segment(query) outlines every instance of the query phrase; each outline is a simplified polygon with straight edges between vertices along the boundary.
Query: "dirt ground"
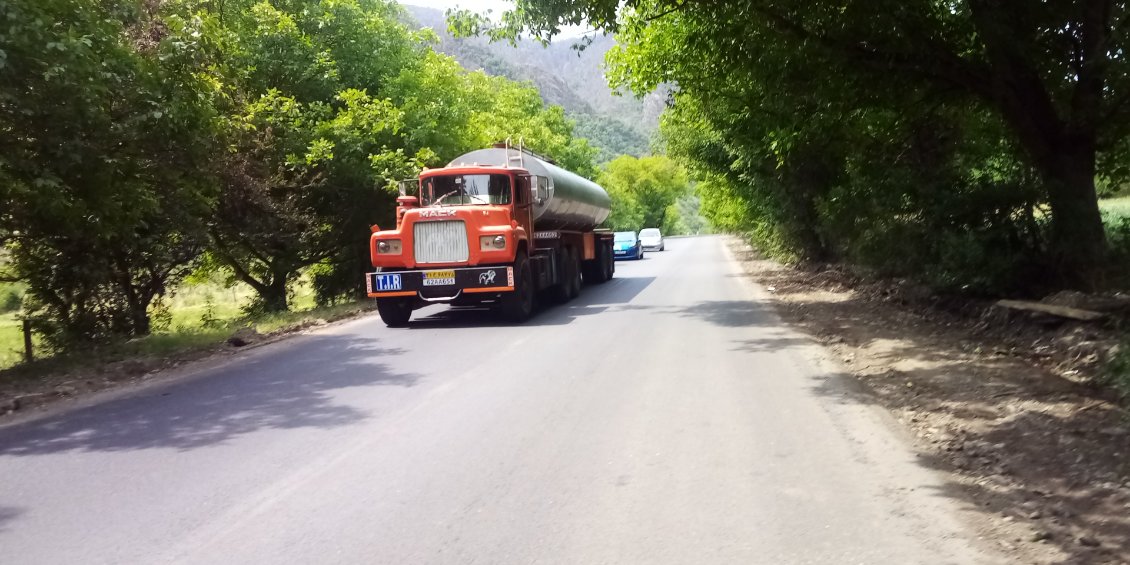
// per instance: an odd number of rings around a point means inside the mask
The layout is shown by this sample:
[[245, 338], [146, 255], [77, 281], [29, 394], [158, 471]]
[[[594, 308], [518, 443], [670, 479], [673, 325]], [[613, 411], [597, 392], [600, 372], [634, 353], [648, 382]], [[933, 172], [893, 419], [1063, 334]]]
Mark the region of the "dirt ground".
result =
[[1115, 339], [1113, 331], [1003, 313], [988, 303], [946, 300], [900, 281], [868, 281], [831, 267], [787, 267], [763, 258], [735, 238], [729, 247], [751, 278], [768, 290], [782, 318], [827, 347], [859, 384], [855, 401], [883, 406], [908, 428], [923, 464], [948, 474], [955, 495], [975, 512], [978, 531], [985, 541], [997, 544], [1018, 563], [1130, 563], [1130, 429], [1126, 414], [1112, 393], [1090, 382]]

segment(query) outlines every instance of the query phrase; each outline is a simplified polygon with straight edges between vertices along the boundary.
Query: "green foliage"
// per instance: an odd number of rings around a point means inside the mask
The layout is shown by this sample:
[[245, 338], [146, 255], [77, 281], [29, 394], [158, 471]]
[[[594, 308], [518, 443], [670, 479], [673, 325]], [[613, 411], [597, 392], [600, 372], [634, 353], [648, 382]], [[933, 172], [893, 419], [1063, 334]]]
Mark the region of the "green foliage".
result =
[[587, 139], [597, 150], [596, 159], [597, 163], [606, 163], [618, 156], [625, 155], [641, 157], [648, 153], [649, 140], [645, 135], [636, 129], [628, 126], [617, 120], [593, 114], [571, 114], [576, 123], [575, 136]]
[[[592, 177], [595, 149], [573, 135], [573, 124], [559, 107], [546, 107], [533, 87], [466, 71], [428, 46], [432, 36], [405, 28], [402, 7], [390, 0], [228, 0], [221, 2], [170, 0], [164, 2], [47, 0], [0, 4], [0, 278], [26, 283], [26, 299], [0, 294], [0, 305], [7, 309], [18, 301], [34, 316], [37, 331], [58, 346], [143, 335], [179, 321], [166, 299], [183, 277], [206, 278], [221, 272], [251, 287], [257, 295], [249, 310], [266, 312], [288, 308], [296, 277], [309, 270], [321, 304], [360, 293], [371, 223], [391, 224], [395, 204], [392, 183], [461, 153], [508, 137], [555, 157], [565, 167]], [[207, 308], [197, 314], [210, 327], [221, 316]]]
[[1123, 401], [1130, 399], [1130, 342], [1124, 341], [1105, 364], [1100, 379], [1116, 391], [1121, 397]]
[[1107, 224], [1117, 223], [1119, 219], [1130, 217], [1130, 196], [1123, 196], [1121, 197], [1104, 199], [1099, 202], [1104, 219]]
[[700, 198], [691, 191], [684, 194], [668, 207], [666, 216], [670, 219], [667, 230], [666, 235], [695, 235], [703, 233], [709, 233], [709, 228], [706, 218], [702, 215]]
[[18, 285], [7, 283], [0, 283], [0, 314], [18, 311], [22, 304], [23, 296], [25, 289]]
[[671, 208], [680, 197], [688, 193], [689, 187], [685, 172], [671, 160], [662, 156], [652, 156], [640, 158], [624, 155], [607, 163], [597, 180], [608, 192], [613, 202], [611, 215], [605, 223], [614, 230], [635, 231], [645, 228], [658, 227], [665, 233], [671, 233], [678, 217]]
[[214, 134], [209, 85], [194, 73], [192, 52], [197, 42], [189, 28], [161, 26], [132, 2], [90, 4], [68, 0], [46, 0], [42, 2], [0, 3], [0, 47], [3, 76], [0, 88], [0, 193], [0, 233], [9, 254], [9, 275], [28, 284], [29, 302], [39, 330], [56, 342], [148, 333], [148, 303], [183, 273], [203, 244], [203, 218], [212, 197], [207, 175], [199, 173]]
[[[1095, 177], [1102, 179], [1102, 190], [1116, 190], [1128, 181], [1127, 150], [1130, 146], [1129, 63], [1121, 54], [1127, 37], [1119, 28], [1130, 12], [1124, 3], [957, 3], [936, 9], [894, 1], [755, 0], [712, 3], [654, 0], [624, 4], [610, 0], [519, 0], [497, 25], [468, 13], [453, 14], [453, 25], [464, 33], [485, 32], [496, 38], [515, 38], [522, 32], [544, 40], [558, 33], [561, 25], [584, 21], [598, 29], [615, 32], [620, 46], [608, 55], [611, 81], [643, 94], [663, 84], [676, 85], [674, 117], [667, 121], [666, 142], [697, 180], [714, 174], [730, 184], [722, 199], [736, 198], [750, 209], [746, 226], [772, 230], [783, 245], [809, 258], [882, 260], [882, 268], [917, 273], [933, 261], [945, 261], [967, 274], [1007, 267], [976, 286], [1007, 290], [1007, 279], [1045, 284], [1093, 286], [1101, 282], [1106, 244], [1096, 197]], [[1027, 277], [1032, 264], [1046, 268], [1044, 277]], [[943, 253], [938, 242], [949, 242], [965, 251]], [[903, 251], [911, 253], [902, 266], [895, 264]], [[907, 246], [907, 238], [927, 245]]]

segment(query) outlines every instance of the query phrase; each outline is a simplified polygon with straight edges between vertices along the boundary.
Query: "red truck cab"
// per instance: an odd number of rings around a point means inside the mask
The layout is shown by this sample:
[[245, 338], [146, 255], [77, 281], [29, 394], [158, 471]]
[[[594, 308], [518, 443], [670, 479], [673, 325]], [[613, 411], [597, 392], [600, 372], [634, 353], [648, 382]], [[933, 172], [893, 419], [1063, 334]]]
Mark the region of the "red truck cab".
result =
[[[433, 301], [461, 305], [490, 305], [498, 307], [507, 318], [520, 322], [531, 315], [535, 291], [569, 287], [564, 293], [573, 297], [580, 289], [582, 272], [590, 272], [597, 255], [593, 229], [586, 232], [535, 232], [535, 208], [552, 196], [552, 179], [517, 166], [464, 164], [424, 170], [416, 183], [402, 183], [395, 229], [371, 233], [370, 252], [375, 271], [366, 276], [367, 295], [375, 299], [382, 318], [390, 326], [406, 325], [414, 309]], [[590, 282], [600, 277], [588, 275]]]

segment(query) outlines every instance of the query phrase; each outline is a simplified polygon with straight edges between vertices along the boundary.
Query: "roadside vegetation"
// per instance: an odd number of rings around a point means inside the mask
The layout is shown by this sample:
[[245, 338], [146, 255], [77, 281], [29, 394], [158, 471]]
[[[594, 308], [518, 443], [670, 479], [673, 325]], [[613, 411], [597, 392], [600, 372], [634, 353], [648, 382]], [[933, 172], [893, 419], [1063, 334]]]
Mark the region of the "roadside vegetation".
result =
[[761, 1], [714, 3], [650, 0], [625, 6], [611, 0], [560, 2], [520, 0], [499, 25], [467, 11], [450, 14], [458, 30], [507, 40], [523, 33], [548, 40], [563, 24], [587, 21], [597, 30], [614, 33], [619, 44], [608, 55], [610, 81], [639, 94], [670, 86], [673, 94], [660, 126], [667, 151], [697, 182], [703, 212], [718, 229], [750, 233], [762, 248], [797, 259], [851, 263], [882, 275], [911, 277], [947, 291], [988, 295], [1040, 295], [1064, 288], [1099, 289], [1125, 281], [1126, 263], [1112, 260], [1126, 253], [1103, 225], [1096, 188], [1124, 186], [1130, 171], [1125, 165], [1130, 119], [1128, 61], [1118, 56], [1127, 38], [1121, 26], [1130, 9], [1116, 2], [1016, 4], [958, 3], [939, 10], [892, 1], [843, 2]]
[[560, 106], [546, 106], [534, 86], [467, 70], [433, 49], [434, 33], [407, 28], [403, 8], [390, 0], [165, 0], [161, 2], [48, 0], [0, 4], [0, 282], [0, 368], [14, 364], [22, 347], [17, 318], [31, 319], [40, 352], [80, 353], [124, 343], [146, 350], [217, 341], [236, 324], [286, 324], [291, 312], [322, 308], [359, 308], [370, 226], [394, 223], [395, 182], [466, 151], [508, 139], [553, 158], [565, 168], [591, 178], [597, 177], [596, 150], [580, 137]]
[[[287, 311], [255, 312], [256, 296], [252, 289], [244, 285], [216, 277], [185, 281], [176, 287], [169, 297], [155, 301], [150, 310], [151, 333], [128, 340], [113, 340], [87, 344], [80, 348], [61, 348], [39, 336], [34, 336], [33, 350], [38, 363], [21, 374], [33, 376], [42, 372], [77, 366], [100, 364], [131, 358], [151, 359], [188, 354], [220, 346], [238, 331], [254, 330], [257, 334], [265, 335], [297, 329], [354, 315], [368, 310], [371, 306], [364, 301], [348, 300], [328, 305], [318, 305], [309, 275], [295, 281], [288, 297], [290, 307]], [[14, 309], [0, 314], [0, 370], [8, 369], [22, 363], [25, 358], [21, 311]]]
[[698, 214], [697, 209], [677, 206], [680, 199], [692, 196], [685, 170], [679, 165], [665, 156], [650, 156], [639, 158], [628, 155], [623, 155], [605, 164], [596, 180], [610, 193], [614, 203], [607, 225], [616, 231], [638, 231], [647, 228], [660, 228], [664, 234], [674, 235], [688, 233], [688, 225], [694, 225]]
[[[936, 295], [962, 300], [1007, 298], [1050, 299], [1067, 291], [1083, 291], [1117, 303], [1130, 285], [1130, 198], [1122, 195], [1130, 179], [1130, 61], [1123, 57], [1130, 6], [1113, 1], [1022, 4], [979, 2], [908, 6], [900, 1], [748, 1], [719, 3], [649, 0], [625, 4], [611, 0], [560, 2], [517, 0], [514, 9], [497, 21], [464, 10], [448, 13], [456, 31], [510, 41], [520, 35], [549, 40], [565, 25], [586, 21], [598, 32], [613, 33], [618, 45], [606, 55], [611, 86], [643, 95], [661, 88], [672, 92], [660, 125], [661, 144], [694, 184], [702, 213], [716, 230], [745, 234], [763, 253], [790, 262], [843, 265], [858, 274], [917, 283]], [[1129, 393], [1128, 352], [1112, 357], [1110, 381]], [[1111, 315], [1105, 331], [1122, 331], [1127, 314]]]

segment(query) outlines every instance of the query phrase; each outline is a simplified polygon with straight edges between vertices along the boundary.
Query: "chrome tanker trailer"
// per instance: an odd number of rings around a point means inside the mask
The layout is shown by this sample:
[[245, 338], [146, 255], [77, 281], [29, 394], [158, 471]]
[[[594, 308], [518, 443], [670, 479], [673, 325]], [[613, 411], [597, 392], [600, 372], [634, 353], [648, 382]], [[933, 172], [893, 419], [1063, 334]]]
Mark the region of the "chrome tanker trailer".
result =
[[377, 299], [378, 312], [389, 327], [406, 325], [414, 309], [431, 302], [495, 306], [508, 319], [521, 322], [532, 314], [535, 295], [542, 292], [558, 302], [568, 301], [581, 292], [582, 283], [599, 284], [611, 279], [614, 272], [611, 232], [597, 228], [609, 215], [611, 201], [606, 191], [595, 183], [557, 166], [549, 160], [518, 148], [500, 146], [461, 154], [444, 167], [424, 170], [416, 181], [401, 184], [396, 229], [382, 231], [375, 227], [369, 244], [374, 271], [366, 276], [367, 295]]

